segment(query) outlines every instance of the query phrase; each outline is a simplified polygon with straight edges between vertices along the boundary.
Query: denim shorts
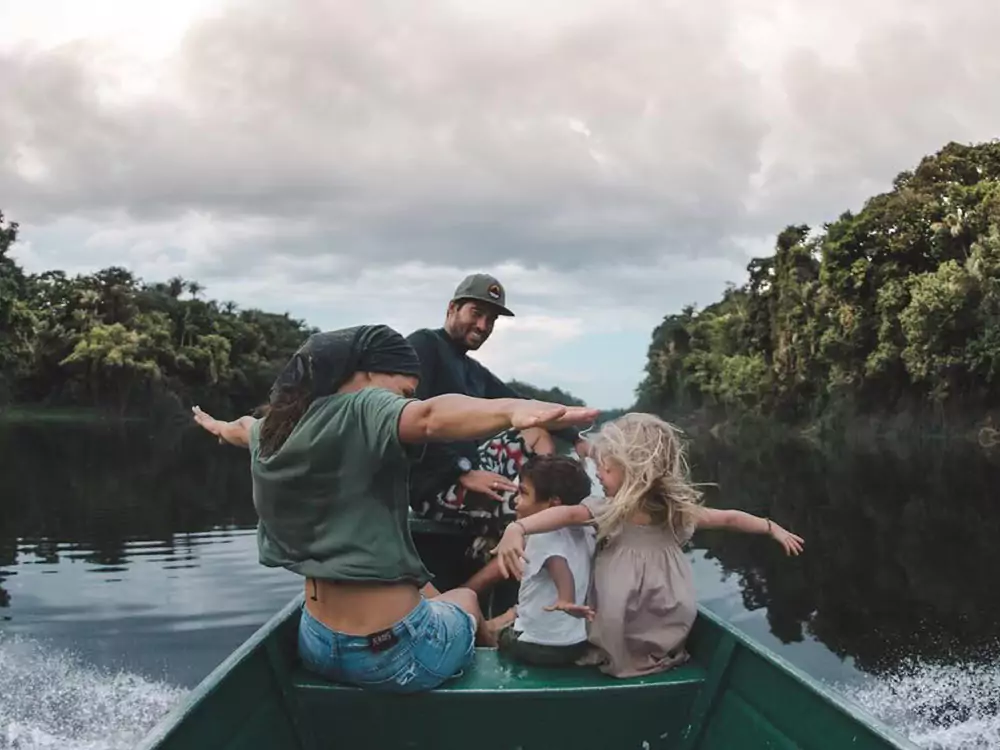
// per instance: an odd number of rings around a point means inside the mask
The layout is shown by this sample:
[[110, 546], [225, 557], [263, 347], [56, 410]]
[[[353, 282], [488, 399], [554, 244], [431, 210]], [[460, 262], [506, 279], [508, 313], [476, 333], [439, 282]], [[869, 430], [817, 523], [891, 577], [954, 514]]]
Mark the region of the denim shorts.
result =
[[459, 676], [474, 658], [476, 622], [474, 617], [453, 603], [422, 598], [420, 603], [404, 618], [382, 633], [362, 636], [344, 634], [332, 630], [311, 616], [303, 605], [299, 626], [298, 643], [299, 656], [305, 668], [332, 681], [385, 692], [410, 693], [433, 689], [451, 678]]

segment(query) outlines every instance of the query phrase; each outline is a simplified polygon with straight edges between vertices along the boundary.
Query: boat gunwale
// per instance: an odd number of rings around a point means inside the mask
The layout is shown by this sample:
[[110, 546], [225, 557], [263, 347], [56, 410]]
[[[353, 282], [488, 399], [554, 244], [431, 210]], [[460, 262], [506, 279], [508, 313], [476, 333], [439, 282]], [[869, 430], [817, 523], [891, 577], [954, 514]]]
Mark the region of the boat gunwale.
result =
[[703, 604], [698, 605], [698, 616], [703, 616], [751, 652], [765, 660], [771, 662], [794, 679], [885, 740], [895, 744], [902, 750], [921, 750], [921, 748], [902, 734], [866, 711], [860, 706], [813, 677], [764, 645], [759, 643], [712, 611]]
[[304, 594], [300, 592], [263, 624], [249, 637], [235, 649], [188, 693], [181, 701], [166, 713], [161, 718], [141, 740], [134, 750], [153, 750], [162, 741], [192, 713], [202, 701], [211, 695], [223, 684], [225, 676], [244, 660], [248, 658], [271, 637], [282, 623], [295, 614], [301, 607], [304, 601]]
[[[880, 738], [902, 750], [920, 750], [919, 746], [860, 707], [829, 688], [731, 624], [702, 604], [698, 604], [698, 615], [705, 618], [738, 644], [790, 676], [795, 681], [818, 696]], [[152, 750], [191, 714], [201, 702], [213, 693], [223, 684], [225, 675], [241, 662], [249, 657], [273, 635], [280, 625], [300, 610], [304, 601], [304, 593], [299, 593], [259, 628], [214, 669], [174, 707], [165, 714], [142, 739], [135, 750]], [[581, 693], [649, 689], [672, 684], [622, 680], [603, 684], [565, 690]], [[456, 696], [502, 692], [506, 694], [530, 694], [545, 691], [541, 689], [498, 688], [488, 689], [435, 691]], [[693, 681], [673, 684], [693, 684]]]

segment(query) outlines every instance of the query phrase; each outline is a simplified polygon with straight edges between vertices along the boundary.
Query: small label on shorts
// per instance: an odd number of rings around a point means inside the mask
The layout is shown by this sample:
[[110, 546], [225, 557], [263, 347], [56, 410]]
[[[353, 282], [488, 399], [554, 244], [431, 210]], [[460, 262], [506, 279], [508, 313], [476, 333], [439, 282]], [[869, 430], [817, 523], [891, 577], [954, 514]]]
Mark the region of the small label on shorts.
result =
[[388, 649], [397, 644], [398, 638], [392, 630], [388, 629], [368, 636], [369, 649], [377, 653]]

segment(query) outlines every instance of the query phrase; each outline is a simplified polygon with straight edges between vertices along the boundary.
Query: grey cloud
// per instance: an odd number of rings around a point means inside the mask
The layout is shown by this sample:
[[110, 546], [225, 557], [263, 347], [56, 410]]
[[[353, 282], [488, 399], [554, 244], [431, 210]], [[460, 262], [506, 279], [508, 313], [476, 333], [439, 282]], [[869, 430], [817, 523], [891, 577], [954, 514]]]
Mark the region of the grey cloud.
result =
[[[749, 15], [773, 11], [723, 0], [706, 4], [598, 2], [572, 22], [532, 25], [530, 31], [474, 18], [463, 3], [302, 1], [290, 3], [247, 3], [192, 28], [154, 96], [110, 104], [95, 93], [107, 71], [97, 51], [82, 44], [42, 53], [6, 53], [0, 63], [0, 199], [9, 216], [39, 226], [68, 213], [99, 223], [122, 209], [134, 222], [164, 222], [190, 211], [206, 212], [224, 223], [255, 222], [258, 231], [213, 238], [212, 253], [191, 254], [192, 274], [210, 280], [283, 268], [288, 277], [343, 282], [366, 268], [414, 260], [450, 267], [492, 266], [512, 260], [530, 268], [581, 266], [580, 283], [619, 285], [596, 296], [628, 294], [661, 307], [676, 306], [661, 298], [658, 289], [685, 291], [675, 272], [697, 257], [718, 274], [746, 263], [734, 239], [771, 235], [788, 222], [831, 220], [949, 139], [987, 138], [1000, 122], [1000, 100], [991, 100], [989, 83], [997, 78], [1000, 11], [985, 1], [890, 3], [872, 20], [859, 0], [839, 4], [836, 13], [858, 39], [857, 54], [837, 63], [803, 46], [776, 68], [756, 71], [740, 59], [739, 31]], [[17, 171], [35, 164], [46, 168], [47, 179], [33, 181]], [[702, 295], [739, 274], [694, 283]], [[630, 265], [646, 269], [639, 275], [620, 272]]]
[[[754, 218], [759, 229], [776, 228], [775, 220], [815, 222], [834, 218], [845, 209], [858, 209], [866, 197], [889, 188], [892, 178], [950, 141], [969, 142], [988, 140], [1000, 136], [1000, 100], [991, 94], [1000, 76], [1000, 54], [995, 43], [1000, 29], [1000, 6], [988, 0], [919, 0], [911, 3], [886, 3], [898, 13], [884, 9], [880, 21], [858, 32], [857, 45], [849, 63], [831, 62], [815, 50], [800, 48], [788, 56], [778, 74], [785, 102], [772, 119], [772, 136], [779, 154], [765, 174], [759, 198], [762, 208]], [[845, 18], [862, 19], [871, 3], [852, 0], [840, 5]]]
[[[418, 258], [449, 264], [498, 261], [606, 263], [612, 248], [637, 262], [669, 252], [705, 252], [716, 246], [720, 231], [739, 222], [748, 176], [755, 171], [764, 124], [753, 103], [753, 80], [727, 50], [730, 28], [701, 11], [636, 4], [628, 14], [609, 4], [588, 22], [541, 39], [522, 39], [517, 33], [474, 24], [439, 2], [404, 8], [392, 3], [297, 2], [278, 13], [245, 5], [193, 29], [178, 54], [165, 94], [122, 105], [105, 105], [93, 94], [100, 70], [85, 46], [2, 61], [8, 113], [0, 116], [4, 161], [0, 188], [28, 222], [41, 223], [68, 212], [100, 218], [103, 211], [123, 208], [137, 221], [159, 220], [185, 210], [310, 223], [316, 234], [283, 249], [293, 254], [361, 253], [382, 262]], [[45, 164], [50, 178], [37, 183], [20, 176], [13, 162], [20, 152]]]

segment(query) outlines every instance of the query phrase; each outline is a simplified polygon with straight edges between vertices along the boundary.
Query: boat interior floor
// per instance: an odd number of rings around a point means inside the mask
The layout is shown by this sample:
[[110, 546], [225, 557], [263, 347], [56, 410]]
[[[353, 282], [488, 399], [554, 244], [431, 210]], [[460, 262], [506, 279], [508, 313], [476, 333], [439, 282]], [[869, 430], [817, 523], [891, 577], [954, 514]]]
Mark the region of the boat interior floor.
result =
[[326, 682], [298, 667], [290, 675], [294, 702], [315, 747], [337, 747], [323, 742], [324, 737], [350, 737], [349, 747], [396, 747], [403, 737], [407, 747], [448, 749], [473, 747], [477, 750], [572, 747], [675, 747], [706, 678], [705, 668], [692, 663], [655, 675], [624, 680], [608, 677], [595, 668], [548, 668], [520, 665], [503, 658], [495, 649], [477, 649], [475, 663], [464, 674], [433, 691], [409, 695], [379, 694]]

